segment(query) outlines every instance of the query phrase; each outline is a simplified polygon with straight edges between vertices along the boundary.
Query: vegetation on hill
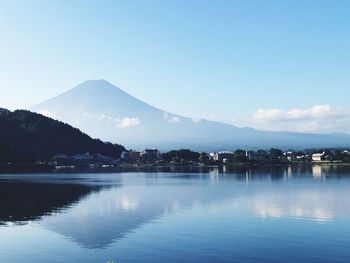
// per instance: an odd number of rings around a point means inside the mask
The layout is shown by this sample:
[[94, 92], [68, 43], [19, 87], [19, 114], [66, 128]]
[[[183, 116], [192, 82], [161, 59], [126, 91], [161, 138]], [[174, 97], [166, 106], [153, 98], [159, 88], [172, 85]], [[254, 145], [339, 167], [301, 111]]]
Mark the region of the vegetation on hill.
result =
[[93, 154], [101, 153], [100, 154], [116, 158], [120, 157], [121, 152], [125, 150], [123, 146], [115, 144], [107, 143], [101, 141], [97, 139], [93, 139], [79, 130], [67, 124], [52, 119], [39, 114], [24, 110], [17, 110], [12, 112], [5, 109], [0, 109], [0, 162], [17, 161], [28, 161], [43, 160], [51, 158], [54, 154], [69, 154], [69, 155], [89, 152]]

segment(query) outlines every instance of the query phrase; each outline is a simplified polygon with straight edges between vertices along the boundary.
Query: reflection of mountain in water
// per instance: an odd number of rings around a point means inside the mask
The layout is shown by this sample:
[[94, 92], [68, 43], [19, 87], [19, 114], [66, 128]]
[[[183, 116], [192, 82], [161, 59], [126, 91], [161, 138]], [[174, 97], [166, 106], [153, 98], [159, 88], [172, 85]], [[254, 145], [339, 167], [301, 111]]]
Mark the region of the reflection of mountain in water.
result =
[[[39, 225], [58, 233], [86, 248], [105, 248], [113, 243], [146, 224], [167, 216], [180, 210], [211, 206], [215, 208], [222, 204], [237, 207], [242, 207], [242, 211], [250, 211], [258, 217], [287, 217], [292, 219], [331, 220], [341, 217], [350, 218], [350, 207], [344, 202], [338, 199], [346, 200], [350, 197], [349, 184], [333, 184], [334, 180], [328, 180], [339, 178], [346, 180], [346, 168], [341, 168], [338, 175], [335, 168], [325, 167], [318, 168], [306, 167], [284, 167], [266, 168], [241, 169], [233, 174], [227, 173], [222, 170], [212, 169], [205, 173], [134, 173], [106, 175], [102, 176], [98, 174], [91, 176], [88, 184], [78, 184], [79, 178], [74, 178], [74, 184], [69, 184], [68, 180], [54, 183], [44, 182], [24, 183], [14, 182], [0, 183], [0, 221], [26, 221], [38, 219]], [[238, 213], [232, 216], [242, 216]]]
[[[294, 173], [299, 170], [279, 168], [271, 171], [265, 170], [265, 173], [250, 170], [242, 174], [217, 174], [215, 170], [208, 174], [154, 174], [138, 176], [136, 181], [126, 175], [122, 176], [123, 187], [106, 189], [93, 193], [63, 214], [46, 218], [43, 223], [48, 228], [63, 235], [88, 248], [104, 248], [145, 224], [180, 210], [211, 205], [215, 206], [224, 203], [234, 204], [240, 206], [244, 206], [260, 216], [273, 216], [268, 212], [276, 210], [281, 211], [281, 217], [286, 216], [297, 218], [297, 216], [318, 220], [333, 218], [342, 213], [337, 201], [336, 188], [330, 188], [326, 196], [322, 198], [323, 189], [319, 187], [320, 180], [313, 180], [312, 169], [306, 173]], [[281, 182], [292, 180], [293, 184], [270, 184], [277, 179]], [[302, 192], [299, 188], [299, 181], [303, 187]], [[309, 179], [301, 182], [302, 178]]]
[[217, 190], [209, 185], [202, 185], [199, 181], [191, 183], [191, 180], [186, 179], [179, 185], [164, 185], [164, 180], [155, 178], [149, 185], [132, 185], [119, 188], [106, 189], [99, 192], [93, 193], [79, 203], [79, 205], [73, 207], [67, 211], [54, 217], [48, 217], [42, 222], [46, 227], [67, 237], [73, 240], [77, 243], [88, 248], [105, 248], [114, 241], [124, 237], [127, 234], [143, 225], [163, 216], [178, 210], [178, 209], [191, 208], [196, 205], [200, 205], [207, 204], [211, 202], [219, 202], [230, 198], [232, 193], [228, 185], [225, 187], [220, 186], [221, 191], [219, 195], [216, 194]]
[[0, 222], [5, 223], [7, 222], [24, 223], [31, 220], [35, 220], [39, 219], [43, 216], [56, 212], [70, 205], [79, 201], [84, 196], [97, 188], [89, 185], [71, 184], [35, 183], [23, 182], [8, 182], [0, 182]]

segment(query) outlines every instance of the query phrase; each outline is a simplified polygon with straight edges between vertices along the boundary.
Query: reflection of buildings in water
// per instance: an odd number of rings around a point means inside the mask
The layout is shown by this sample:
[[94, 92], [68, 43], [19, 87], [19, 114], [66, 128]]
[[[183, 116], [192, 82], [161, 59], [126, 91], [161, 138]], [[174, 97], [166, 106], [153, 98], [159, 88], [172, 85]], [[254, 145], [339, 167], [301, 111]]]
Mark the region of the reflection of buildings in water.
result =
[[322, 166], [320, 165], [312, 165], [312, 173], [313, 177], [319, 178], [317, 177], [322, 177]]
[[246, 171], [245, 178], [246, 183], [248, 184], [251, 179], [251, 169], [247, 169]]
[[288, 166], [287, 171], [287, 178], [286, 179], [292, 178], [292, 167], [290, 166]]
[[229, 170], [227, 165], [223, 165], [223, 173], [225, 173], [229, 172]]
[[211, 176], [215, 175], [219, 175], [219, 168], [217, 167], [211, 167], [209, 170], [209, 175]]
[[292, 179], [292, 168], [293, 167], [289, 166], [285, 168], [283, 174], [283, 180], [285, 180], [285, 181], [290, 179], [291, 177]]
[[212, 182], [219, 181], [220, 180], [220, 176], [222, 176], [218, 173], [211, 173], [210, 175], [210, 179]]
[[328, 165], [319, 165], [313, 164], [312, 167], [312, 176], [316, 178], [318, 178], [322, 177], [324, 180], [326, 176], [331, 174], [331, 170], [332, 166]]
[[138, 209], [139, 203], [139, 201], [135, 199], [131, 199], [127, 196], [124, 196], [117, 200], [116, 201], [116, 205], [117, 209], [121, 209], [123, 210], [130, 211]]

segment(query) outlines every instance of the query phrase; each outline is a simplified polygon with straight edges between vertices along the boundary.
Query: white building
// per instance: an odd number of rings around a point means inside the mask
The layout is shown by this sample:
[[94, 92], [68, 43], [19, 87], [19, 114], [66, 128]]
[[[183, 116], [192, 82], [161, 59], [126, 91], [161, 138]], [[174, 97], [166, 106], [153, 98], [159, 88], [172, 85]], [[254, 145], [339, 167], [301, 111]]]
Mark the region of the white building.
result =
[[[222, 152], [218, 152], [213, 154], [213, 159], [217, 161], [224, 161], [222, 160], [226, 159], [226, 162], [232, 161], [234, 156], [234, 153], [229, 151], [220, 151]], [[212, 154], [210, 154], [211, 155], [212, 157]]]
[[312, 155], [312, 161], [319, 162], [323, 161], [324, 160], [325, 152], [321, 153], [316, 153]]

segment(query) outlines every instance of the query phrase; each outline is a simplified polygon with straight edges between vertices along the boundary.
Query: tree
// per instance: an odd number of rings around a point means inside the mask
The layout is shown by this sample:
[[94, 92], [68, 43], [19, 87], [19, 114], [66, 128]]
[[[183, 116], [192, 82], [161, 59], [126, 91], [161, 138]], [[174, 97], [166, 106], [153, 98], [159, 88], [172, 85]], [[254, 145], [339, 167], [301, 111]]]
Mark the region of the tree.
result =
[[199, 157], [198, 160], [201, 164], [205, 164], [209, 162], [209, 158], [207, 154], [204, 152], [202, 152]]
[[337, 150], [334, 151], [333, 156], [333, 160], [339, 161], [343, 161], [346, 156], [345, 155], [343, 152], [343, 151], [337, 149]]
[[247, 160], [246, 151], [239, 149], [238, 149], [234, 151], [234, 156], [233, 154], [234, 161], [239, 162], [246, 162]]
[[26, 161], [47, 160], [52, 158], [56, 154], [62, 153], [70, 155], [88, 152], [92, 154], [99, 153], [103, 155], [115, 158], [119, 158], [122, 151], [126, 151], [124, 147], [120, 145], [103, 142], [97, 139], [93, 139], [79, 130], [67, 124], [52, 119], [39, 114], [24, 110], [17, 110], [13, 112], [5, 110], [0, 110], [0, 141], [6, 146], [1, 146], [2, 155], [10, 149], [13, 154], [11, 161]]
[[284, 158], [284, 155], [282, 151], [283, 150], [272, 148], [270, 150], [270, 159], [273, 160], [279, 160]]
[[194, 152], [190, 150], [186, 149], [182, 149], [178, 150], [173, 150], [166, 153], [162, 154], [162, 159], [169, 162], [170, 161], [171, 161], [174, 159], [178, 160], [179, 158], [180, 160], [182, 159], [185, 161], [198, 161], [200, 155], [198, 152]]

